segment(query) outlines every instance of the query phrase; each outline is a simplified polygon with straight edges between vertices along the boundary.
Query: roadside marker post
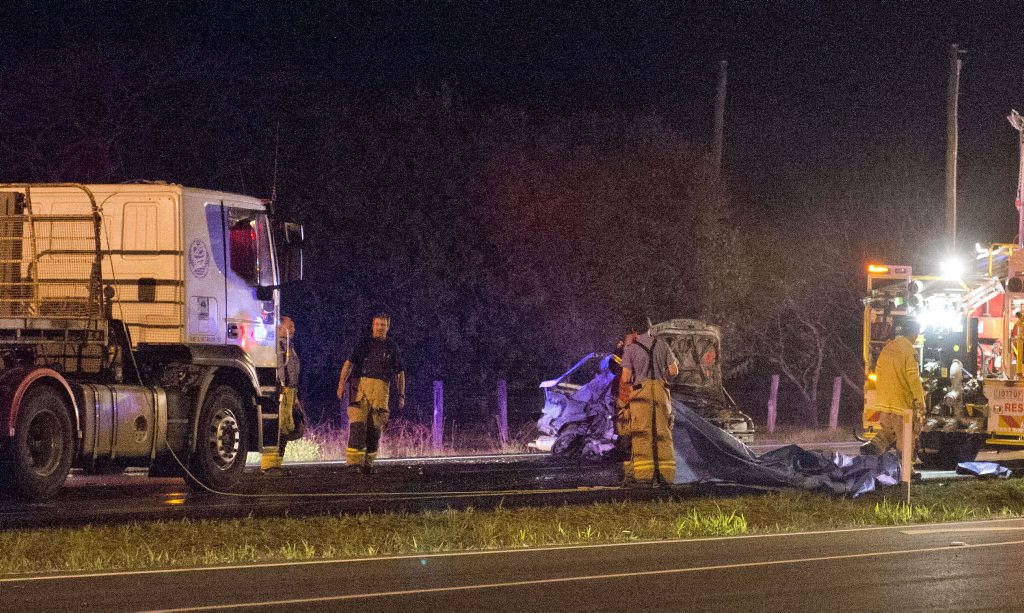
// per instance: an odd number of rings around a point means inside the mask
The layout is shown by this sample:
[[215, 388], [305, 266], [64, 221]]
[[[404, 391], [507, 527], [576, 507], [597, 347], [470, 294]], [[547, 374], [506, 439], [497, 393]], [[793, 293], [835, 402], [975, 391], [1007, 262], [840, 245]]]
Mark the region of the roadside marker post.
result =
[[832, 432], [836, 431], [838, 427], [838, 415], [839, 411], [842, 386], [842, 378], [837, 375], [834, 380], [832, 399], [830, 408], [829, 427], [829, 431]]
[[775, 430], [777, 414], [777, 398], [779, 383], [779, 375], [772, 375], [771, 382], [770, 394], [768, 406], [767, 429], [769, 433], [773, 433]]
[[908, 505], [910, 504], [911, 492], [910, 494], [913, 463], [914, 447], [912, 423], [914, 416], [913, 410], [903, 412], [903, 422], [902, 426], [903, 430], [901, 454], [901, 469], [900, 471], [901, 481], [906, 484], [906, 501]]
[[507, 402], [507, 381], [503, 379], [498, 381], [497, 389], [498, 397], [498, 413], [497, 418], [499, 439], [502, 446], [508, 445], [509, 441]]
[[440, 450], [442, 446], [443, 434], [443, 381], [434, 381], [433, 388], [433, 401], [434, 405], [433, 410], [432, 435], [432, 445], [435, 450]]

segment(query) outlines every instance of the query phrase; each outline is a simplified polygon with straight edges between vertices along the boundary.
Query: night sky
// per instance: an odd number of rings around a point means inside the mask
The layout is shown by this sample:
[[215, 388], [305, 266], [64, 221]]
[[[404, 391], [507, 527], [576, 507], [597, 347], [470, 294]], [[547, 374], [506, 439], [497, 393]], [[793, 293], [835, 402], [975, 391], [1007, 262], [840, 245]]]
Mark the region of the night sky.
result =
[[[539, 118], [588, 110], [629, 115], [660, 114], [696, 142], [705, 142], [711, 133], [716, 61], [730, 61], [726, 140], [726, 177], [744, 215], [779, 214], [793, 195], [809, 189], [821, 194], [821, 207], [830, 207], [830, 190], [855, 189], [852, 177], [888, 172], [893, 187], [909, 175], [926, 186], [926, 197], [941, 215], [944, 199], [945, 116], [949, 44], [956, 42], [966, 51], [961, 83], [960, 120], [960, 232], [966, 241], [1011, 241], [1016, 223], [1012, 202], [1017, 170], [1016, 134], [1005, 119], [1010, 108], [1024, 106], [1024, 12], [1018, 3], [907, 3], [743, 2], [596, 3], [438, 2], [305, 3], [142, 2], [6, 3], [5, 43], [9, 48], [72, 47], [110, 42], [229, 49], [254, 58], [263, 65], [299, 71], [354, 101], [450, 82], [471, 105], [519, 107]], [[884, 180], [871, 189], [889, 189]]]

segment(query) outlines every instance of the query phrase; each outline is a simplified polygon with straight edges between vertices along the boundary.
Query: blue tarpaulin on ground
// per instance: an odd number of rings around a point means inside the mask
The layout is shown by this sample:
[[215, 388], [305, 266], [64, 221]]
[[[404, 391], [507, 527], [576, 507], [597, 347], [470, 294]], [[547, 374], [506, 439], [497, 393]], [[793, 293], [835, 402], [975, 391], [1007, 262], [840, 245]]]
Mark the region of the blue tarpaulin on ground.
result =
[[674, 483], [681, 484], [714, 481], [721, 481], [739, 484], [774, 487], [792, 487], [841, 495], [857, 496], [899, 482], [899, 457], [892, 452], [876, 456], [850, 456], [806, 450], [793, 444], [758, 456], [737, 439], [705, 420], [679, 400], [673, 400], [674, 419], [673, 436], [677, 468]]
[[957, 474], [963, 474], [974, 475], [980, 477], [986, 477], [1009, 478], [1013, 472], [1010, 469], [994, 462], [964, 462], [958, 464], [956, 470]]

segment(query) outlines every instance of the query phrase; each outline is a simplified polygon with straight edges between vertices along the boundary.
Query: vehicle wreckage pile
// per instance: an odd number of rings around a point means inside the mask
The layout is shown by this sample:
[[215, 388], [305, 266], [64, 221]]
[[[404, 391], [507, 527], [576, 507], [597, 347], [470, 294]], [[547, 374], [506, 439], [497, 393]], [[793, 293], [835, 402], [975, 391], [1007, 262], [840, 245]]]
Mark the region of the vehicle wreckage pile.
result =
[[[680, 375], [670, 384], [673, 400], [673, 436], [677, 468], [674, 484], [714, 481], [769, 487], [792, 487], [855, 496], [899, 481], [899, 457], [892, 452], [876, 456], [850, 456], [809, 451], [791, 445], [757, 457], [745, 443], [752, 441], [754, 431], [751, 419], [738, 410], [722, 386], [719, 332], [716, 327], [695, 320], [676, 319], [653, 326], [652, 334], [669, 343], [680, 362]], [[613, 423], [616, 391], [612, 389], [615, 378], [613, 355], [592, 352], [558, 378], [541, 383], [546, 402], [537, 426], [544, 434], [531, 445], [558, 456], [585, 459], [619, 459]]]
[[[614, 397], [617, 391], [611, 389], [617, 371], [612, 354], [594, 352], [585, 356], [558, 378], [540, 383], [545, 395], [545, 404], [537, 427], [543, 434], [532, 446], [565, 457], [604, 458], [614, 454], [615, 442], [614, 425]], [[680, 374], [669, 384], [673, 398], [681, 400], [702, 417], [745, 443], [753, 442], [754, 428], [751, 418], [739, 410], [723, 386], [720, 355], [720, 332], [716, 326], [689, 319], [675, 319], [652, 326], [652, 333], [662, 342], [668, 342], [679, 362]]]

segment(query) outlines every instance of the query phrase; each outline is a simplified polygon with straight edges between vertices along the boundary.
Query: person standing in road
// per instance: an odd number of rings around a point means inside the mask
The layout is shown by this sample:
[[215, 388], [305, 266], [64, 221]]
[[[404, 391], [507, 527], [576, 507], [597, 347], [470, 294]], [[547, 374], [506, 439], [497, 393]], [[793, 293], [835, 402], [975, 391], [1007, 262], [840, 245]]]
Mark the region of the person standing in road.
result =
[[[613, 425], [616, 436], [615, 443], [615, 458], [622, 461], [623, 480], [633, 480], [631, 453], [631, 440], [628, 405], [616, 402]], [[626, 347], [634, 341], [637, 334], [631, 331], [619, 339], [614, 350], [609, 359], [609, 368], [614, 376], [610, 388], [612, 395], [617, 398], [621, 388], [622, 368], [622, 358]]]
[[389, 419], [390, 380], [394, 377], [398, 393], [397, 410], [401, 410], [405, 404], [405, 376], [403, 358], [396, 342], [387, 338], [391, 319], [386, 313], [377, 313], [372, 320], [372, 336], [357, 343], [341, 370], [337, 392], [338, 400], [342, 399], [348, 379], [354, 369], [360, 374], [355, 395], [347, 409], [349, 421], [349, 440], [346, 452], [346, 463], [365, 473], [370, 473], [378, 451], [380, 437]]
[[901, 457], [904, 449], [903, 419], [908, 412], [912, 415], [912, 438], [909, 449], [913, 456], [925, 409], [925, 397], [913, 344], [920, 334], [920, 323], [915, 319], [906, 319], [896, 329], [897, 337], [886, 344], [879, 355], [875, 371], [877, 375], [875, 409], [880, 411], [880, 430], [865, 449], [877, 453], [884, 453], [894, 444]]
[[664, 486], [674, 482], [676, 465], [671, 431], [673, 419], [670, 394], [667, 385], [667, 380], [679, 374], [678, 362], [668, 344], [650, 335], [650, 323], [644, 318], [630, 326], [630, 334], [637, 334], [634, 341], [625, 347], [622, 359], [622, 372], [617, 407], [620, 414], [624, 407], [628, 414], [631, 437], [631, 458], [632, 478], [627, 474], [624, 482], [646, 485], [656, 482]]
[[295, 323], [289, 316], [282, 316], [277, 331], [277, 361], [276, 378], [280, 391], [278, 417], [278, 446], [275, 451], [263, 453], [261, 467], [264, 471], [281, 468], [282, 463], [288, 441], [300, 438], [303, 432], [305, 418], [297, 393], [300, 371], [300, 362], [294, 347]]

